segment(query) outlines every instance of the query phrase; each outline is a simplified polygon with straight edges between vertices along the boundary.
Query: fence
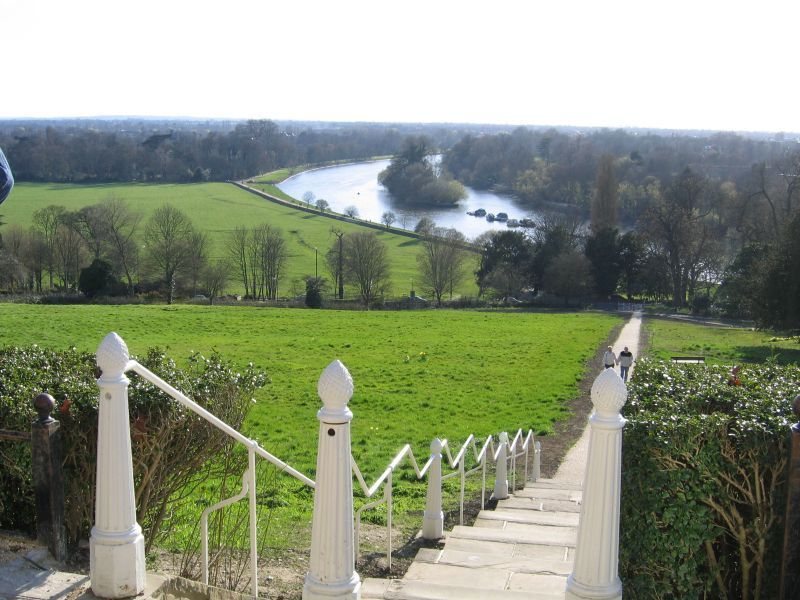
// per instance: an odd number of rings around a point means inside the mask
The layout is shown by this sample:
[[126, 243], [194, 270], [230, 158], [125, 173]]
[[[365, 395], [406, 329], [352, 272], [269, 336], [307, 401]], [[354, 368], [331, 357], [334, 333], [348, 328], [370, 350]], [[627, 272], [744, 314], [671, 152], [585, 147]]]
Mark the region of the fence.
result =
[[62, 446], [59, 422], [50, 416], [56, 401], [49, 394], [43, 393], [34, 397], [33, 404], [39, 418], [32, 423], [30, 433], [5, 430], [0, 430], [0, 440], [30, 443], [32, 475], [36, 507], [36, 522], [37, 540], [47, 546], [52, 556], [60, 562], [66, 559], [66, 539], [64, 521], [64, 491], [62, 465]]
[[[320, 423], [317, 462], [317, 482], [313, 481], [219, 419], [130, 357], [124, 341], [115, 333], [109, 333], [97, 349], [97, 361], [102, 373], [99, 379], [98, 452], [95, 521], [90, 540], [92, 589], [97, 596], [109, 598], [127, 597], [143, 592], [145, 571], [143, 535], [135, 517], [135, 511], [126, 372], [133, 371], [248, 449], [248, 463], [239, 493], [204, 510], [201, 519], [203, 581], [207, 584], [209, 567], [208, 520], [210, 513], [247, 498], [249, 505], [249, 534], [252, 596], [258, 597], [256, 497], [256, 458], [260, 457], [315, 490], [310, 567], [304, 588], [304, 599], [329, 598], [343, 590], [345, 595], [358, 589], [360, 582], [354, 568], [358, 530], [361, 511], [387, 502], [389, 537], [387, 555], [391, 567], [391, 549], [393, 473], [404, 460], [409, 460], [419, 479], [429, 476], [422, 535], [429, 539], [437, 539], [443, 535], [443, 515], [441, 503], [441, 483], [451, 477], [460, 477], [460, 519], [463, 523], [465, 477], [481, 470], [483, 477], [481, 503], [485, 505], [487, 458], [496, 464], [495, 498], [508, 496], [507, 463], [511, 462], [512, 488], [516, 486], [517, 459], [524, 455], [524, 478], [528, 478], [529, 461], [532, 474], [538, 478], [540, 446], [531, 432], [518, 431], [510, 443], [507, 434], [501, 434], [496, 445], [491, 435], [480, 445], [474, 435], [470, 435], [453, 458], [448, 441], [433, 440], [427, 462], [420, 468], [409, 445], [404, 446], [372, 486], [367, 486], [351, 452], [349, 426], [352, 414], [347, 407], [353, 388], [352, 379], [345, 366], [336, 360], [326, 368], [318, 382], [318, 393], [324, 405], [317, 414]], [[383, 498], [365, 505], [358, 512], [355, 526], [352, 487], [354, 474], [368, 500], [383, 487]], [[446, 455], [453, 473], [441, 476], [442, 452]], [[465, 465], [471, 448], [476, 465], [468, 470]]]

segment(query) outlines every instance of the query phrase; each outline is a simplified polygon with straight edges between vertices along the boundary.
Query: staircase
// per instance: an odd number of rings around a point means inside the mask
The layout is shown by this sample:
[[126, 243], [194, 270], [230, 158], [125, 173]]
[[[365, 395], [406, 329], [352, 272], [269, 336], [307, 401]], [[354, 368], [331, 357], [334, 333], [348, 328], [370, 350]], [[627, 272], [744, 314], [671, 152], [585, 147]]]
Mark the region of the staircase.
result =
[[446, 535], [444, 549], [421, 549], [402, 580], [365, 579], [362, 585], [361, 596], [362, 600], [476, 600], [511, 599], [564, 600], [566, 581], [572, 569], [582, 494], [580, 485], [560, 480], [541, 479], [530, 483], [507, 499], [499, 501], [495, 510], [482, 510], [473, 526], [457, 526]]

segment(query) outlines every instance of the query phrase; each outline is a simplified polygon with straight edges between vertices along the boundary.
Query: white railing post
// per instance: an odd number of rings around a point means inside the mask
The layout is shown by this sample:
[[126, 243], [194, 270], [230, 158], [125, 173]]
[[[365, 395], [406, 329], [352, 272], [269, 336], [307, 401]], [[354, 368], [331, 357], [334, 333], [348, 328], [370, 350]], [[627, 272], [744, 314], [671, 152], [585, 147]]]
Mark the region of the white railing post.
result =
[[622, 586], [618, 574], [622, 431], [626, 420], [619, 414], [627, 399], [627, 386], [613, 369], [606, 369], [596, 378], [591, 390], [591, 397], [595, 410], [589, 421], [591, 429], [581, 511], [573, 570], [567, 581], [566, 598], [570, 600], [591, 599], [613, 600], [622, 598]]
[[496, 458], [495, 480], [494, 495], [495, 500], [507, 499], [509, 496], [509, 486], [507, 478], [507, 463], [508, 441], [508, 434], [505, 432], [501, 432], [498, 437], [499, 439], [499, 446]]
[[353, 392], [353, 381], [345, 366], [336, 359], [323, 372], [318, 383], [318, 393], [324, 405], [316, 415], [320, 421], [310, 561], [309, 570], [306, 575], [302, 595], [303, 600], [360, 600], [361, 581], [355, 570], [354, 525], [352, 482], [350, 425], [353, 415], [347, 406]]
[[534, 445], [534, 456], [532, 474], [532, 481], [537, 481], [541, 476], [541, 442], [536, 441]]
[[437, 540], [443, 538], [443, 529], [444, 517], [442, 509], [442, 475], [441, 471], [442, 451], [442, 442], [437, 438], [432, 442], [430, 447], [432, 462], [428, 472], [428, 482], [422, 532], [422, 538], [429, 540]]
[[92, 593], [101, 598], [120, 598], [136, 596], [145, 590], [145, 573], [144, 538], [136, 517], [128, 403], [128, 389], [129, 381], [125, 375], [129, 361], [128, 348], [119, 336], [112, 332], [104, 338], [97, 350], [97, 364], [102, 372], [97, 382], [100, 389], [99, 396], [95, 519], [90, 538], [90, 572]]

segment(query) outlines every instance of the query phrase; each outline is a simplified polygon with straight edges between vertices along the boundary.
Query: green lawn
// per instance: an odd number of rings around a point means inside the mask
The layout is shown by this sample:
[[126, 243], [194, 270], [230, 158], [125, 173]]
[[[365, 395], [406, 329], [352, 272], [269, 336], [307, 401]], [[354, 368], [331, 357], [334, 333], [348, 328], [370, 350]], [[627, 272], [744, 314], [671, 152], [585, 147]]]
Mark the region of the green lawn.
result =
[[800, 363], [800, 337], [796, 336], [792, 338], [778, 337], [772, 332], [741, 328], [709, 325], [681, 322], [670, 319], [646, 317], [643, 323], [649, 337], [649, 351], [651, 356], [666, 360], [673, 356], [704, 356], [707, 363], [717, 364], [760, 363], [774, 356], [777, 361], [783, 364]]
[[[316, 267], [320, 275], [328, 277], [324, 264], [324, 255], [336, 239], [329, 231], [334, 226], [345, 231], [360, 231], [364, 227], [266, 201], [231, 184], [219, 183], [185, 184], [121, 184], [83, 185], [19, 183], [15, 188], [13, 197], [0, 210], [7, 227], [16, 224], [29, 228], [35, 211], [50, 205], [60, 205], [71, 211], [100, 201], [116, 195], [147, 216], [165, 203], [172, 204], [190, 216], [195, 226], [209, 233], [213, 244], [212, 259], [224, 255], [227, 234], [236, 227], [269, 223], [281, 229], [287, 237], [290, 256], [280, 294], [288, 296], [304, 292], [304, 287], [297, 283], [305, 276], [315, 274], [315, 247], [318, 251]], [[377, 231], [377, 235], [388, 247], [392, 279], [391, 296], [406, 296], [413, 280], [417, 275], [417, 257], [420, 245], [418, 240], [384, 231]], [[476, 296], [478, 291], [472, 276], [475, 267], [470, 260], [466, 268], [467, 275], [457, 294]], [[242, 285], [232, 282], [230, 291], [237, 291]]]

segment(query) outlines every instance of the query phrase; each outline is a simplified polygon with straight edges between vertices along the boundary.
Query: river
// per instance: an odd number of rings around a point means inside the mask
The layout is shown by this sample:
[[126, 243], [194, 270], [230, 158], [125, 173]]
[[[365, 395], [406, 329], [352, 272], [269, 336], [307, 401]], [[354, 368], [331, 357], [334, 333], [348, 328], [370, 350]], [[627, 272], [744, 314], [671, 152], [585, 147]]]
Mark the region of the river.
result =
[[512, 219], [536, 217], [530, 210], [525, 208], [515, 199], [509, 196], [466, 188], [468, 196], [455, 207], [446, 209], [440, 208], [404, 207], [396, 204], [388, 192], [377, 180], [378, 173], [388, 166], [390, 160], [381, 160], [322, 168], [303, 172], [287, 179], [277, 186], [285, 193], [297, 199], [302, 199], [304, 194], [309, 191], [318, 199], [326, 200], [334, 212], [343, 213], [349, 206], [355, 206], [360, 219], [379, 222], [384, 212], [391, 211], [398, 217], [393, 226], [413, 230], [420, 218], [427, 216], [439, 226], [457, 229], [470, 240], [486, 231], [507, 229], [507, 224], [500, 222], [489, 222], [485, 218], [471, 216], [466, 213], [482, 208], [493, 214], [504, 212]]

